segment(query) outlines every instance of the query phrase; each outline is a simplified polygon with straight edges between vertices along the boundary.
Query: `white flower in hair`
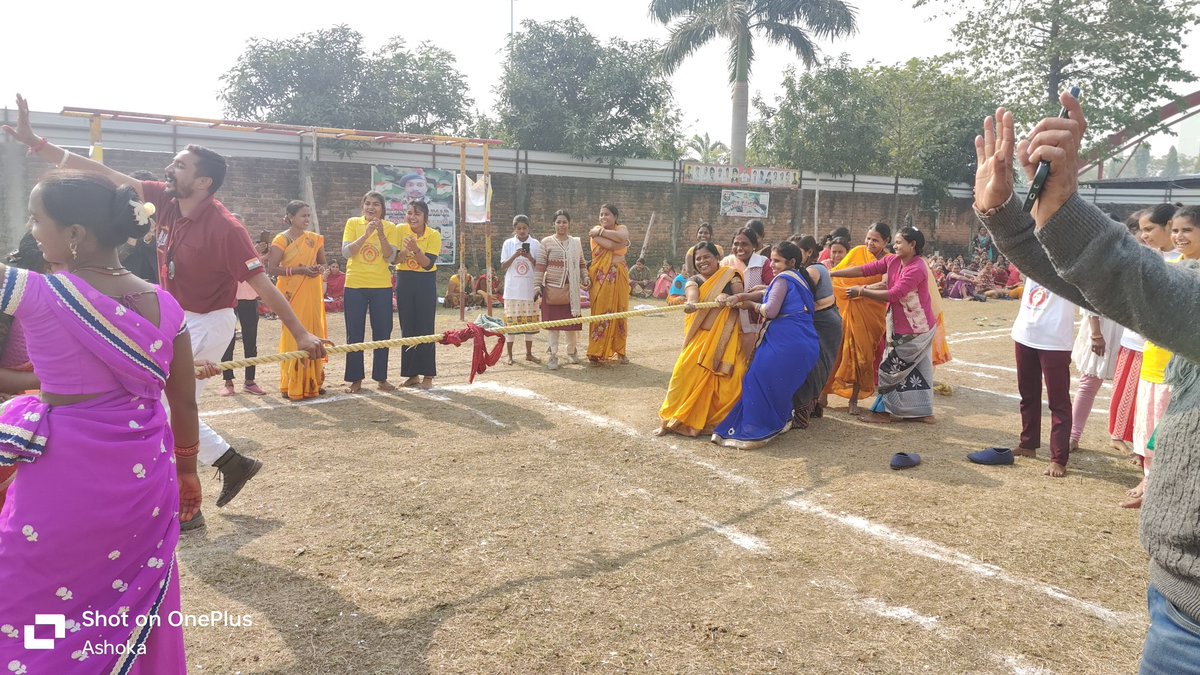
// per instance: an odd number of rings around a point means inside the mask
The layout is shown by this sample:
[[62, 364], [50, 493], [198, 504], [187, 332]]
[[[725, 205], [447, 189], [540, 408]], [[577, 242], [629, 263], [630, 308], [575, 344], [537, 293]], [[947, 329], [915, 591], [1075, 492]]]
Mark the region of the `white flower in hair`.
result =
[[151, 217], [155, 214], [156, 209], [153, 203], [143, 202], [136, 200], [130, 200], [130, 204], [133, 208], [134, 216], [140, 226], [149, 226]]

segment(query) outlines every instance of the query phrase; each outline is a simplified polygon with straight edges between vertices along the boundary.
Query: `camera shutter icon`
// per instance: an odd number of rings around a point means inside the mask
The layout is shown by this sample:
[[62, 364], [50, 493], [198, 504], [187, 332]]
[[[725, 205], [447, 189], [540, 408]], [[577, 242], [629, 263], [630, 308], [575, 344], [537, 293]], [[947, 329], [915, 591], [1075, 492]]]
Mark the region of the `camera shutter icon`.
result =
[[[54, 648], [55, 640], [64, 638], [66, 629], [64, 614], [36, 614], [34, 624], [24, 626], [24, 646], [26, 650], [50, 650]], [[54, 626], [54, 638], [36, 638], [35, 633], [35, 626]]]

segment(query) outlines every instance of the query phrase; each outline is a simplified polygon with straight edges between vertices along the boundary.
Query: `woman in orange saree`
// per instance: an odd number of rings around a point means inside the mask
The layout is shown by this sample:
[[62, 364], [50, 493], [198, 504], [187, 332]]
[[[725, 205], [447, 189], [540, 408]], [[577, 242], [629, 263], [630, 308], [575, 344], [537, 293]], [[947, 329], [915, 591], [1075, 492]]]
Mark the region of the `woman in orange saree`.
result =
[[[593, 316], [609, 313], [628, 311], [630, 292], [628, 266], [625, 257], [630, 241], [627, 227], [618, 223], [618, 209], [611, 205], [605, 204], [600, 207], [599, 224], [591, 229], [592, 262], [588, 270], [590, 281], [589, 297]], [[588, 359], [595, 366], [614, 357], [622, 364], [629, 363], [626, 355], [627, 319], [618, 319], [592, 323], [589, 332]]]
[[[877, 369], [877, 353], [886, 329], [887, 303], [863, 297], [849, 298], [846, 291], [852, 285], [868, 285], [882, 281], [882, 275], [850, 280], [838, 277], [833, 278], [834, 294], [843, 322], [843, 336], [830, 379], [823, 390], [826, 396], [831, 393], [849, 399], [849, 414], [859, 415], [858, 399], [874, 394]], [[891, 238], [891, 228], [883, 223], [875, 223], [868, 230], [865, 243], [850, 250], [834, 269], [839, 270], [862, 265], [882, 258], [886, 253], [885, 245]], [[827, 407], [827, 401], [822, 401], [822, 407]]]
[[[322, 339], [327, 337], [321, 266], [325, 265], [324, 237], [308, 231], [311, 219], [311, 209], [305, 202], [294, 200], [286, 206], [286, 220], [290, 228], [274, 237], [268, 256], [268, 272], [277, 277], [276, 286], [288, 300], [297, 316], [307, 330]], [[284, 362], [280, 368], [280, 392], [290, 400], [297, 401], [316, 397], [323, 393], [324, 374], [323, 369], [324, 360], [301, 359]], [[287, 331], [282, 331], [280, 340], [279, 352], [295, 351], [297, 347], [294, 337]]]
[[691, 437], [712, 433], [714, 426], [726, 417], [740, 398], [742, 380], [748, 367], [748, 360], [742, 350], [739, 335], [739, 311], [731, 306], [696, 311], [693, 305], [698, 302], [722, 302], [744, 290], [741, 274], [730, 267], [721, 266], [718, 261], [719, 250], [710, 241], [696, 244], [691, 267], [699, 272], [687, 282], [686, 291], [687, 298], [684, 345], [673, 370], [667, 393], [659, 412], [661, 426], [655, 433], [661, 435], [672, 432]]

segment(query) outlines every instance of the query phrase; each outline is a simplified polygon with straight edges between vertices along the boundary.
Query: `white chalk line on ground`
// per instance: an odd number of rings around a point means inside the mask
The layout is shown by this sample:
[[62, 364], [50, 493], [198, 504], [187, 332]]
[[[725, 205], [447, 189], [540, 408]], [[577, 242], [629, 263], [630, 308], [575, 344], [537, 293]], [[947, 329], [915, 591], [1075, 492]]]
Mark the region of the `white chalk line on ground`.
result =
[[[958, 630], [943, 627], [939, 618], [922, 614], [908, 607], [892, 605], [882, 600], [862, 594], [851, 585], [843, 581], [828, 579], [830, 580], [811, 580], [810, 584], [815, 587], [832, 591], [843, 597], [848, 604], [864, 614], [875, 616], [907, 625], [912, 625], [931, 633], [943, 640], [956, 641], [960, 639]], [[987, 655], [993, 662], [1005, 666], [1015, 675], [1053, 675], [1054, 672], [1032, 663], [1023, 655], [1009, 655], [992, 652]]]
[[[1013, 400], [1020, 401], [1021, 397], [1018, 395], [999, 392], [987, 389], [972, 387], [964, 385], [954, 385], [957, 387], [965, 390], [997, 396]], [[1109, 412], [1108, 408], [1102, 409], [1092, 408], [1092, 415], [1101, 415], [1108, 416]], [[1048, 409], [1049, 403], [1044, 399], [1040, 402]]]
[[760, 538], [742, 531], [732, 526], [723, 524], [708, 516], [682, 505], [673, 499], [654, 494], [643, 488], [633, 488], [631, 493], [647, 501], [656, 501], [673, 510], [682, 511], [686, 513], [706, 528], [723, 537], [736, 546], [752, 553], [761, 554], [767, 553], [771, 550], [768, 544]]
[[[793, 498], [786, 502], [795, 509], [886, 541], [914, 555], [956, 566], [981, 578], [994, 579], [1043, 594], [1069, 604], [1109, 623], [1126, 624], [1134, 622], [1136, 618], [1072, 596], [1060, 589], [1011, 575], [997, 566], [979, 562], [967, 555], [912, 535], [898, 533], [883, 525], [855, 516], [835, 514], [808, 500]], [[459, 392], [486, 390], [522, 399], [536, 401], [610, 431], [616, 430], [629, 437], [642, 437], [641, 433], [629, 425], [596, 413], [556, 402], [531, 390], [488, 381], [472, 385], [446, 385], [438, 388], [446, 391]], [[679, 446], [651, 436], [650, 441], [657, 442], [696, 465], [733, 484], [762, 492], [756, 481], [716, 465]], [[272, 404], [213, 412], [202, 416], [248, 412], [301, 405], [314, 405], [344, 401], [357, 396], [348, 394], [297, 403]], [[1018, 396], [969, 387], [963, 387], [970, 390], [1019, 400]], [[358, 395], [384, 395], [373, 392], [364, 392]], [[1107, 415], [1107, 411], [1094, 410]]]
[[199, 412], [199, 417], [204, 419], [245, 413], [266, 411], [289, 408], [314, 406], [362, 399], [362, 397], [376, 397], [381, 398], [394, 397], [398, 398], [408, 395], [425, 397], [440, 402], [449, 402], [478, 416], [490, 424], [499, 428], [508, 428], [509, 425], [494, 417], [472, 407], [455, 403], [450, 399], [432, 392], [420, 390], [398, 390], [394, 392], [383, 392], [364, 390], [357, 394], [341, 394], [296, 402], [264, 403], [255, 405]]
[[1052, 586], [1013, 575], [995, 565], [981, 562], [970, 556], [916, 536], [898, 532], [887, 526], [853, 515], [832, 512], [817, 504], [801, 497], [793, 497], [784, 502], [795, 509], [850, 528], [893, 545], [914, 555], [949, 564], [964, 570], [978, 577], [992, 579], [1057, 599], [1106, 622], [1119, 625], [1132, 623], [1135, 619], [1132, 615], [1120, 613], [1098, 604], [1080, 599]]
[[[884, 541], [913, 555], [952, 565], [968, 572], [979, 578], [996, 580], [1059, 600], [1106, 622], [1114, 624], [1129, 624], [1135, 620], [1133, 616], [1122, 614], [1097, 604], [1074, 597], [1062, 590], [1042, 583], [1012, 575], [998, 566], [978, 561], [970, 556], [916, 536], [897, 532], [888, 527], [857, 516], [838, 514], [804, 498], [792, 497], [784, 502], [794, 509]], [[498, 393], [534, 401], [559, 409], [580, 410], [556, 402], [530, 390], [489, 382], [477, 385]], [[697, 466], [710, 470], [717, 467], [723, 480], [727, 476], [737, 476], [734, 472], [714, 466], [691, 451], [658, 437], [646, 439], [667, 448]], [[616, 429], [632, 436], [642, 436], [627, 424], [589, 411], [580, 411], [582, 419], [607, 430]], [[767, 496], [753, 479], [739, 476], [733, 483]], [[784, 494], [796, 494], [796, 490]], [[462, 390], [464, 385], [455, 385]]]

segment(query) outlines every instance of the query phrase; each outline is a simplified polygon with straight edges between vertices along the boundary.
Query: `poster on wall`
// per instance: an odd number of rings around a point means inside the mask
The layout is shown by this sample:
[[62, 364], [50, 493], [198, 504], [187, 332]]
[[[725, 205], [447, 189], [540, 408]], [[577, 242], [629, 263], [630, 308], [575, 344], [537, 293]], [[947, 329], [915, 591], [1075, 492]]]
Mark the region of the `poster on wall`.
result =
[[768, 215], [770, 194], [766, 192], [759, 192], [743, 190], [721, 190], [720, 215], [723, 216], [753, 218], [766, 218]]
[[437, 265], [455, 264], [457, 242], [454, 186], [457, 172], [441, 169], [417, 168], [376, 165], [372, 168], [372, 189], [381, 193], [384, 197], [389, 220], [398, 224], [406, 222], [407, 206], [413, 200], [424, 200], [429, 207], [429, 225], [441, 233], [442, 247]]
[[721, 165], [693, 163], [683, 164], [683, 182], [688, 184], [727, 185], [778, 188], [796, 188], [799, 184], [800, 172], [795, 170], [761, 167]]

